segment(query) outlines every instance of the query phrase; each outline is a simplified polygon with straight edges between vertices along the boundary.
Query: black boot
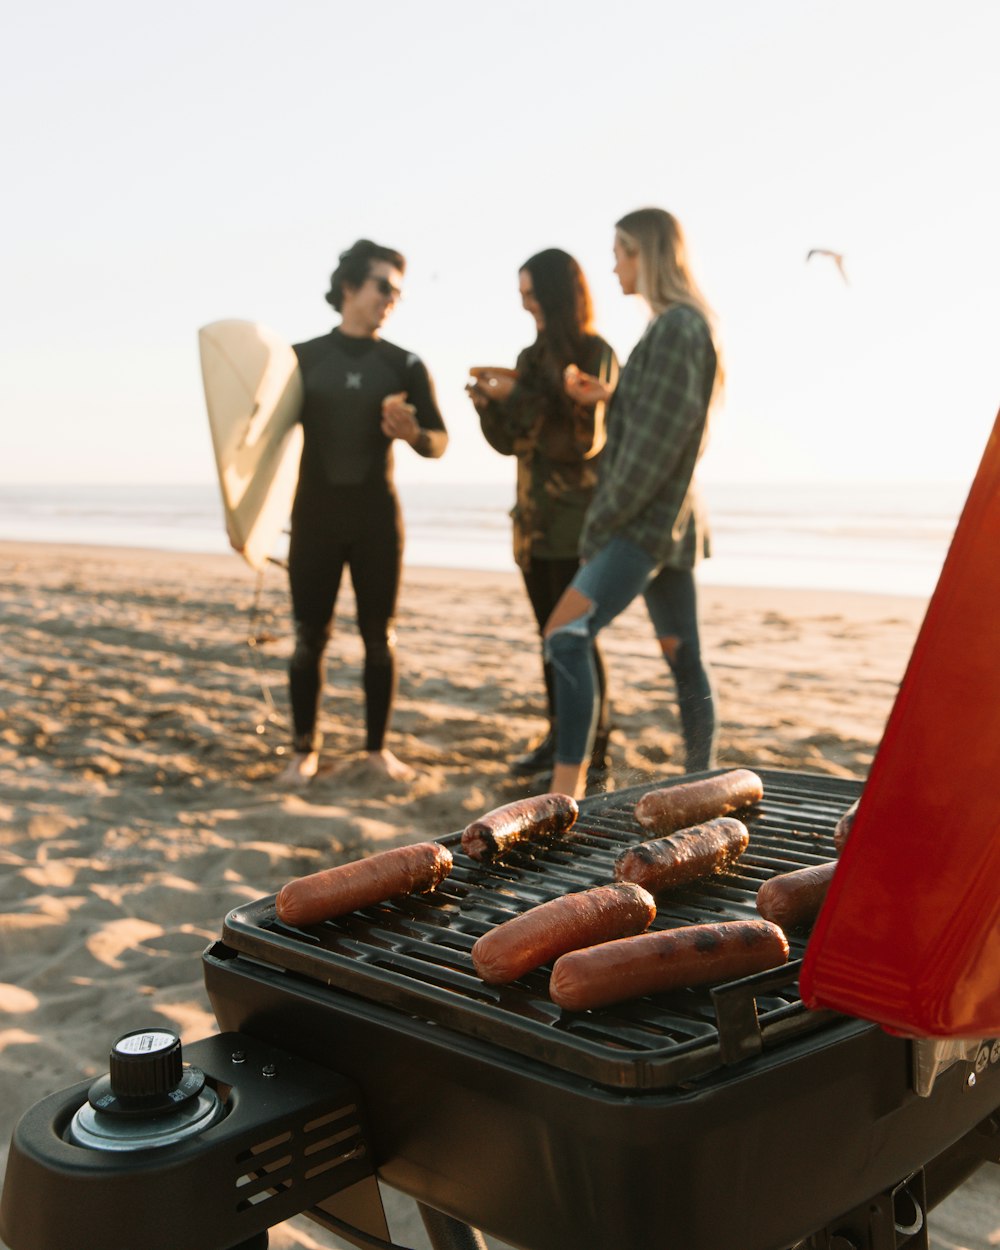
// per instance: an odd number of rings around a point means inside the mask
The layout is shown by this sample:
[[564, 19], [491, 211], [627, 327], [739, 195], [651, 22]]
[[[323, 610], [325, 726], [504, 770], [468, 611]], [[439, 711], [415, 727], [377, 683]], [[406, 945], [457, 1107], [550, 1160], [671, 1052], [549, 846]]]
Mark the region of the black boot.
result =
[[608, 749], [611, 731], [611, 726], [600, 727], [595, 736], [590, 762], [588, 767], [586, 789], [588, 794], [599, 793], [610, 789], [609, 778], [611, 766], [611, 760]]
[[527, 752], [514, 758], [511, 763], [511, 771], [514, 775], [523, 776], [528, 776], [547, 771], [551, 771], [554, 761], [555, 738], [551, 726], [544, 738], [533, 748]]
[[609, 743], [612, 730], [612, 726], [598, 727], [595, 737], [589, 766], [589, 770], [606, 771], [612, 766], [609, 754]]

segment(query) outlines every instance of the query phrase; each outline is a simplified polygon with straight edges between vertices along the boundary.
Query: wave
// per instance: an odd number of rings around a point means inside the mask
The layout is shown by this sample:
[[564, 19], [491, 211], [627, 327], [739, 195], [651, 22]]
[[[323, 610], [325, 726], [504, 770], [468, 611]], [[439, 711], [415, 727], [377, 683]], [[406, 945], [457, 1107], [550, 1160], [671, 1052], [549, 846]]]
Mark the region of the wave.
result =
[[[712, 525], [714, 556], [700, 570], [704, 583], [873, 591], [927, 596], [934, 588], [966, 491], [952, 484], [874, 486], [870, 484], [710, 484], [702, 488]], [[0, 536], [4, 539], [131, 546], [203, 553], [228, 552], [217, 489], [211, 483], [171, 485], [0, 485]], [[492, 482], [441, 485], [405, 482], [398, 484], [406, 520], [408, 565], [512, 571], [509, 512], [513, 499], [513, 484]]]

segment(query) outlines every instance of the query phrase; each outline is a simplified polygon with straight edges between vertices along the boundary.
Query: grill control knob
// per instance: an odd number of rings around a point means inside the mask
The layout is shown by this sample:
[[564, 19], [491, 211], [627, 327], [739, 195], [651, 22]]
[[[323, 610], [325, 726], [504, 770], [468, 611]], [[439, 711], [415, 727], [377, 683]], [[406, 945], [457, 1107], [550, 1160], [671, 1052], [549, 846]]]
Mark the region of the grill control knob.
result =
[[181, 1041], [173, 1031], [151, 1027], [126, 1033], [116, 1040], [110, 1052], [109, 1072], [89, 1086], [87, 1102], [78, 1110], [69, 1127], [67, 1139], [79, 1145], [106, 1150], [131, 1150], [166, 1145], [204, 1130], [223, 1114], [223, 1106], [201, 1070], [182, 1061]]
[[180, 1039], [171, 1030], [145, 1029], [128, 1033], [117, 1039], [110, 1052], [109, 1067], [110, 1089], [117, 1098], [143, 1098], [167, 1094], [180, 1084], [183, 1074]]
[[198, 1095], [206, 1082], [200, 1070], [182, 1062], [181, 1044], [177, 1035], [170, 1030], [153, 1028], [133, 1031], [118, 1037], [110, 1053], [108, 1074], [94, 1082], [89, 1091], [89, 1101], [95, 1110], [118, 1116], [141, 1115], [172, 1112]]

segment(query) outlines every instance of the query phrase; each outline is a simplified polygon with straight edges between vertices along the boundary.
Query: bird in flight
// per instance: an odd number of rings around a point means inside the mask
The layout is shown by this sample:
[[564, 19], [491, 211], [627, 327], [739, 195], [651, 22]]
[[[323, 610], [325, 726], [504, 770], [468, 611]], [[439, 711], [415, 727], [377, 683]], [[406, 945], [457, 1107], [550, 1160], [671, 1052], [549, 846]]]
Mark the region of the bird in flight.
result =
[[844, 259], [843, 255], [828, 249], [811, 249], [807, 254], [806, 261], [808, 262], [813, 256], [824, 256], [829, 257], [834, 261], [845, 283], [849, 285], [844, 265]]

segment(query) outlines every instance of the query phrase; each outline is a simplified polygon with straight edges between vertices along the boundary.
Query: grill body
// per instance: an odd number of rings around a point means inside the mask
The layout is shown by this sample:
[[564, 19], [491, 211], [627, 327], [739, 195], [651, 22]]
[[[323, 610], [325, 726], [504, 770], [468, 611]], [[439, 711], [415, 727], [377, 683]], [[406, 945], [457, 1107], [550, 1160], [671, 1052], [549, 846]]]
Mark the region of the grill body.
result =
[[962, 1067], [949, 1069], [937, 1082], [931, 1098], [918, 1098], [910, 1086], [908, 1043], [869, 1025], [845, 1020], [809, 1039], [790, 1042], [780, 1050], [671, 1091], [641, 1093], [603, 1088], [472, 1039], [457, 1040], [437, 1027], [213, 949], [206, 956], [206, 981], [221, 1026], [294, 1045], [303, 1056], [356, 1080], [363, 1089], [378, 1177], [396, 1189], [525, 1250], [565, 1250], [590, 1244], [620, 1250], [782, 1250], [912, 1173], [974, 1127], [1000, 1104], [1000, 1068], [968, 1088]]
[[[484, 869], [456, 854], [456, 872], [433, 896], [404, 900], [298, 934], [278, 926], [269, 899], [227, 916], [222, 940], [205, 953], [206, 985], [220, 1025], [279, 1044], [358, 1083], [368, 1115], [379, 1178], [420, 1201], [526, 1250], [561, 1250], [599, 1244], [609, 1250], [783, 1250], [905, 1179], [972, 1131], [1000, 1105], [1000, 1061], [969, 1085], [965, 1064], [941, 1073], [929, 1098], [913, 1093], [910, 1044], [867, 1023], [804, 1008], [798, 998], [794, 968], [714, 991], [685, 991], [598, 1012], [562, 1013], [547, 1000], [545, 969], [510, 987], [484, 987], [472, 973], [468, 951], [479, 932], [547, 897], [608, 880], [616, 851], [640, 838], [630, 810], [643, 789], [585, 802], [574, 834], [543, 850]], [[765, 802], [748, 819], [752, 845], [733, 873], [661, 897], [657, 928], [754, 914], [756, 886], [773, 873], [833, 858], [832, 826], [860, 789], [856, 783], [764, 770]], [[793, 956], [801, 956], [805, 939], [792, 935]]]

